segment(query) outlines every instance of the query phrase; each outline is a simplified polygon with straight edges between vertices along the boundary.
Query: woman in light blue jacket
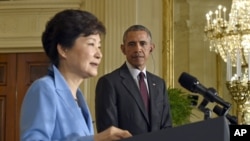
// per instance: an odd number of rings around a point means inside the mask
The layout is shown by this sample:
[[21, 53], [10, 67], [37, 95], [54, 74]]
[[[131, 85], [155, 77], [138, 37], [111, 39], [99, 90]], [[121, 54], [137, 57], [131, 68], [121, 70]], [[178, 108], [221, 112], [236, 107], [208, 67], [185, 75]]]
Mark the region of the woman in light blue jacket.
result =
[[20, 124], [21, 136], [21, 141], [76, 141], [80, 140], [85, 141], [106, 141], [117, 140], [131, 136], [131, 134], [127, 131], [112, 127], [98, 134], [94, 135], [91, 115], [82, 93], [79, 88], [79, 86], [83, 81], [83, 80], [97, 75], [99, 66], [102, 56], [101, 49], [100, 51], [101, 41], [100, 36], [105, 33], [105, 28], [101, 22], [92, 14], [86, 11], [76, 10], [65, 10], [56, 14], [47, 24], [44, 32], [42, 36], [42, 41], [44, 49], [51, 62], [47, 75], [37, 80], [31, 85], [26, 94], [22, 104]]

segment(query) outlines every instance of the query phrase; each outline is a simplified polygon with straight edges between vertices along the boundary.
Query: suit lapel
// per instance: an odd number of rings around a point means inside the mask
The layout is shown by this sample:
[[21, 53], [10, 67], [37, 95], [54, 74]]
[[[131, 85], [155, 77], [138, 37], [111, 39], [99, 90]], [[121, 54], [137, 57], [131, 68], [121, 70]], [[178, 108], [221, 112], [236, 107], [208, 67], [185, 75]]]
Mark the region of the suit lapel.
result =
[[148, 124], [149, 124], [149, 122], [148, 113], [147, 113], [142, 99], [141, 96], [139, 89], [137, 86], [136, 82], [134, 80], [130, 74], [130, 73], [125, 63], [121, 68], [120, 71], [120, 76], [123, 78], [122, 83], [126, 88], [131, 96], [132, 96], [140, 109], [144, 117]]
[[147, 72], [147, 78], [149, 90], [150, 100], [150, 117], [151, 121], [150, 119], [151, 125], [150, 123], [151, 127], [155, 126], [153, 125], [158, 123], [155, 122], [157, 122], [157, 118], [158, 116], [155, 109], [157, 109], [157, 106], [156, 108], [157, 103], [155, 102], [160, 101], [156, 99], [158, 99], [157, 81], [152, 78], [154, 78], [151, 74]]
[[81, 107], [82, 113], [85, 119], [87, 126], [87, 127], [89, 130], [91, 134], [95, 134], [94, 133], [92, 122], [92, 118], [90, 114], [90, 112], [87, 105], [85, 100], [81, 92], [80, 91], [79, 89], [77, 92], [77, 97], [79, 101], [79, 106]]

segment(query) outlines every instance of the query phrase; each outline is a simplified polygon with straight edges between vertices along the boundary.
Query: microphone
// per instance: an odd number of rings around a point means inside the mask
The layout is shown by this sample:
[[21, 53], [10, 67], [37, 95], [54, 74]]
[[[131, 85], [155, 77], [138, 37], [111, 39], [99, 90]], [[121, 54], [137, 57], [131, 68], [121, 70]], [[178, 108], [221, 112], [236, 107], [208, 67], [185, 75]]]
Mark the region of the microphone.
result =
[[221, 98], [218, 96], [216, 90], [213, 88], [207, 88], [204, 86], [194, 77], [185, 72], [183, 72], [179, 78], [179, 80], [178, 80], [181, 85], [182, 86], [188, 90], [192, 92], [201, 94], [202, 95], [209, 101], [211, 102], [215, 102], [222, 105], [228, 109], [231, 105], [230, 103], [226, 102]]
[[228, 110], [226, 109], [224, 109], [220, 107], [217, 105], [216, 105], [213, 110], [213, 112], [217, 114], [219, 116], [224, 116], [228, 119], [231, 124], [237, 124], [237, 117], [233, 116], [232, 117], [229, 113], [228, 115]]

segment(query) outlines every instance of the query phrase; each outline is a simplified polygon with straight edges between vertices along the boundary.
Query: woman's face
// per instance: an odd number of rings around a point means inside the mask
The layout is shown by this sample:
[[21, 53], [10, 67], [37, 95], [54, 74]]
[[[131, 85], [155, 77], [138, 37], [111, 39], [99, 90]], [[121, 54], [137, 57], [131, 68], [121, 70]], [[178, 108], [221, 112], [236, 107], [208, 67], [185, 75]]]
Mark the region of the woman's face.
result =
[[72, 48], [66, 51], [65, 50], [66, 62], [66, 67], [69, 67], [66, 69], [70, 71], [69, 72], [74, 74], [78, 77], [84, 78], [88, 78], [94, 76], [96, 76], [98, 73], [98, 67], [101, 61], [102, 55], [100, 48], [101, 46], [100, 41], [101, 43], [100, 35], [98, 34], [94, 35], [92, 35], [85, 37], [81, 36], [76, 39], [74, 44]]

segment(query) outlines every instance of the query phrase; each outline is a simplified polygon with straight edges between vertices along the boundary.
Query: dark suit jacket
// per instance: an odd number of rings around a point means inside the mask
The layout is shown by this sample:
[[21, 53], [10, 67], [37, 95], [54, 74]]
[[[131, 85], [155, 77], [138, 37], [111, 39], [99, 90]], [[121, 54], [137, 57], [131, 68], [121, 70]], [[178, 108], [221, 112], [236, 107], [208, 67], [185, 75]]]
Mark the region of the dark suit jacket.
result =
[[101, 77], [98, 81], [96, 88], [95, 110], [96, 112], [96, 123], [97, 131], [100, 132], [106, 129], [112, 125], [127, 130], [134, 135], [140, 134], [148, 132], [155, 131], [169, 127], [172, 127], [172, 122], [170, 112], [170, 110], [165, 82], [165, 81], [159, 77], [147, 71], [147, 78], [149, 90], [150, 100], [150, 110], [149, 115], [145, 110], [138, 86], [132, 77], [125, 63], [119, 68], [112, 72]]

